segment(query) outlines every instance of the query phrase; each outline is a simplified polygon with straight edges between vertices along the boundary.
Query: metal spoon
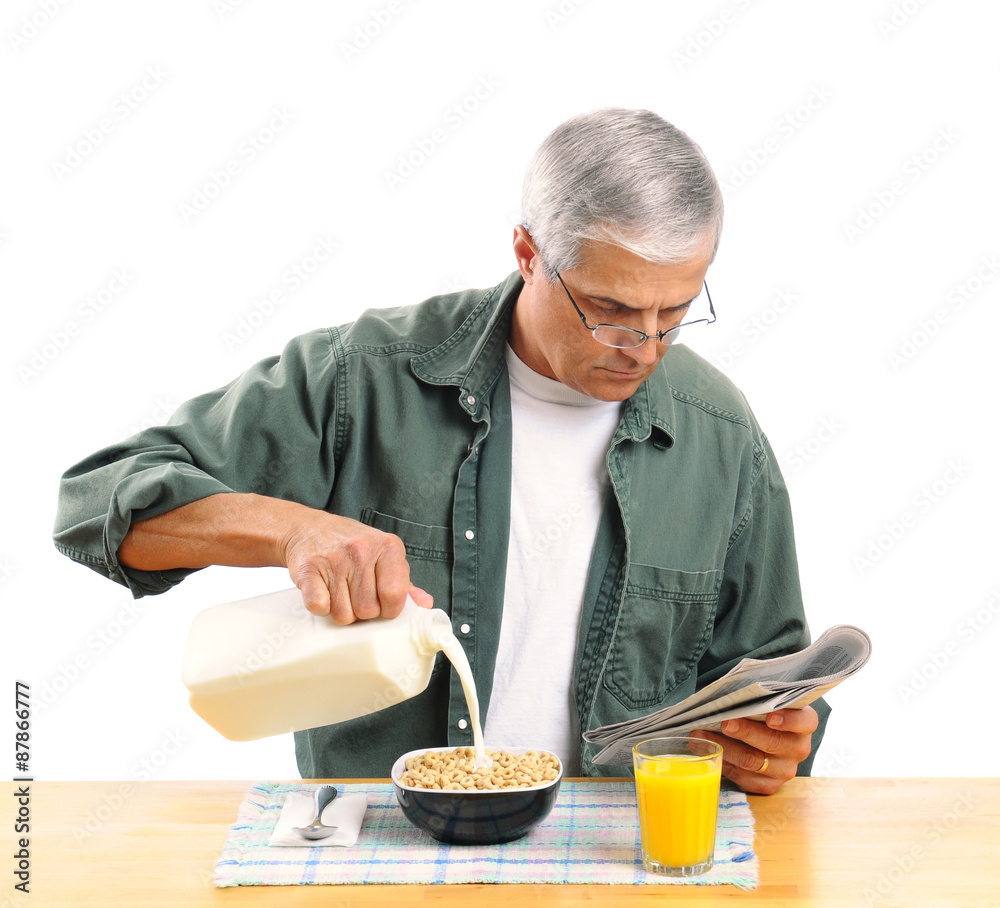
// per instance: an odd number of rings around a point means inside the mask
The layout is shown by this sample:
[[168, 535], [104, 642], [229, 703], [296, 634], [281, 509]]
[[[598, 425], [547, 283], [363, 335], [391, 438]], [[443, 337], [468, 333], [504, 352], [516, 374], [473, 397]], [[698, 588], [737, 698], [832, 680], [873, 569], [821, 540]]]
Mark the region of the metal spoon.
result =
[[308, 839], [319, 839], [327, 837], [336, 831], [339, 827], [324, 825], [321, 820], [323, 811], [339, 794], [338, 790], [332, 785], [324, 785], [317, 789], [314, 796], [316, 815], [312, 823], [305, 827], [295, 827], [294, 831]]

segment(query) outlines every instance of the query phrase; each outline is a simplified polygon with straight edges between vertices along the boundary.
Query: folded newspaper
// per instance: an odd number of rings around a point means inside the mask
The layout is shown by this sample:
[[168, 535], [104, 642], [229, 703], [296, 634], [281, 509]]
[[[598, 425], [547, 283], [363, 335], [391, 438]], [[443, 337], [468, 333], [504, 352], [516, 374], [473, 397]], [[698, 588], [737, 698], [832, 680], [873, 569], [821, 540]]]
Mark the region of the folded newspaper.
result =
[[585, 732], [582, 737], [590, 743], [607, 745], [592, 759], [597, 764], [632, 764], [631, 750], [635, 743], [653, 737], [685, 735], [696, 729], [720, 731], [722, 721], [746, 717], [759, 720], [775, 709], [804, 707], [856, 672], [867, 662], [871, 652], [871, 640], [864, 631], [852, 625], [837, 625], [825, 631], [812, 645], [799, 652], [766, 660], [744, 659], [728, 673], [679, 703], [644, 717], [605, 726]]

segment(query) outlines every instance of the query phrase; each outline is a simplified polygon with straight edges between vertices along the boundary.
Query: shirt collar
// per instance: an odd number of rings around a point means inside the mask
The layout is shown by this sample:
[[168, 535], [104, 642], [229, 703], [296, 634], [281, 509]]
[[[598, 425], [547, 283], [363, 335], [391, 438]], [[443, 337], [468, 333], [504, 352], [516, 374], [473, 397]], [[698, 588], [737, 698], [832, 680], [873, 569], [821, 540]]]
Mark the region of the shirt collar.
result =
[[668, 448], [673, 445], [675, 437], [675, 415], [673, 394], [667, 378], [664, 362], [671, 355], [669, 350], [664, 359], [653, 373], [637, 390], [627, 402], [619, 432], [636, 442], [647, 441], [651, 436], [656, 447]]
[[[506, 367], [505, 351], [515, 303], [525, 282], [516, 270], [500, 284], [490, 290], [478, 301], [457, 331], [436, 347], [413, 358], [411, 368], [417, 377], [432, 384], [457, 386], [460, 390], [460, 404], [473, 418], [482, 419], [488, 412], [489, 392]], [[616, 438], [627, 437], [634, 441], [645, 441], [651, 437], [660, 448], [673, 445], [675, 420], [673, 393], [667, 377], [669, 350], [660, 365], [627, 402]]]
[[514, 305], [523, 286], [523, 280], [518, 272], [513, 272], [505, 281], [488, 291], [474, 306], [457, 331], [436, 347], [411, 359], [411, 368], [417, 377], [431, 384], [457, 386], [460, 390], [460, 404], [473, 418], [482, 419], [488, 415], [488, 395], [498, 377], [505, 371], [505, 347], [510, 328]]

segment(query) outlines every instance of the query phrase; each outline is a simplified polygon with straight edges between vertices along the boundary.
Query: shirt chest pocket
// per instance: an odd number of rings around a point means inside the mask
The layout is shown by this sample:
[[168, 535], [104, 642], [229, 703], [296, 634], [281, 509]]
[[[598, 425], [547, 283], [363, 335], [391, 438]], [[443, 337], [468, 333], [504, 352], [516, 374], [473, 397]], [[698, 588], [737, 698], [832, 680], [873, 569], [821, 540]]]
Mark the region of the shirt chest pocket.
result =
[[451, 591], [452, 549], [451, 530], [446, 527], [421, 524], [395, 517], [366, 507], [361, 513], [361, 522], [387, 533], [394, 534], [402, 540], [406, 548], [406, 556], [410, 569], [410, 581], [434, 596], [434, 606], [451, 613]]
[[622, 604], [609, 649], [605, 686], [629, 709], [639, 709], [659, 705], [690, 676], [712, 637], [723, 571], [689, 572], [631, 563]]

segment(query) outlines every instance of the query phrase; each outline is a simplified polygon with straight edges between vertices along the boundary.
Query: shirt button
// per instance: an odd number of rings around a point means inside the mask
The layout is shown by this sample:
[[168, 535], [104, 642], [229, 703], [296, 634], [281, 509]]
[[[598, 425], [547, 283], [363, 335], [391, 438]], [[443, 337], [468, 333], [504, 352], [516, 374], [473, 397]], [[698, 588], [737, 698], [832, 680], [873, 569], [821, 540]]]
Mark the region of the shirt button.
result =
[[470, 405], [474, 405], [476, 401], [476, 399], [473, 395], [469, 395], [466, 399], [468, 404]]
[[468, 723], [466, 719], [462, 718], [457, 723], [459, 729], [465, 730], [468, 726]]
[[465, 536], [467, 540], [471, 540], [470, 541], [474, 539], [475, 535], [474, 531], [470, 529], [465, 532]]
[[471, 630], [470, 624], [465, 623], [461, 625], [460, 630], [462, 634], [468, 634]]

